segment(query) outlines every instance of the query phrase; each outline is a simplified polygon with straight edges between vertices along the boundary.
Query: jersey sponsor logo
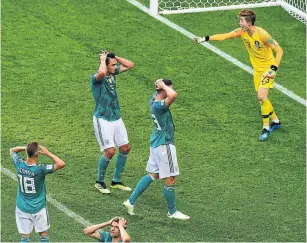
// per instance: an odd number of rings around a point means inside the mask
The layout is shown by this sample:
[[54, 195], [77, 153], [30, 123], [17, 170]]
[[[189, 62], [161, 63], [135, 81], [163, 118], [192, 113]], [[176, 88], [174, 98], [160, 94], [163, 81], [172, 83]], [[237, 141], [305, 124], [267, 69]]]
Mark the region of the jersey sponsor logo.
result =
[[104, 142], [105, 145], [108, 145], [109, 144], [109, 140], [107, 139], [105, 139]]

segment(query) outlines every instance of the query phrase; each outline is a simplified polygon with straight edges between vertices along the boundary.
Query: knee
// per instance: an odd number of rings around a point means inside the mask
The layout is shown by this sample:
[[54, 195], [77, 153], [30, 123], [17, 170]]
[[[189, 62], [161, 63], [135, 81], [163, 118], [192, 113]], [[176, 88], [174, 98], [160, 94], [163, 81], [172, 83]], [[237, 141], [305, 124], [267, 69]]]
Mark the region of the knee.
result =
[[165, 185], [168, 186], [173, 186], [175, 184], [176, 178], [175, 176], [172, 176], [165, 179]]
[[108, 159], [112, 159], [113, 155], [114, 157], [115, 152], [115, 148], [108, 148], [110, 149], [106, 149], [104, 152], [104, 156], [108, 158]]
[[38, 233], [41, 235], [39, 236], [44, 236], [42, 237], [47, 236], [48, 236], [48, 232], [46, 231]]
[[155, 180], [159, 178], [159, 174], [155, 173], [149, 173], [149, 174], [153, 181], [154, 180]]
[[120, 152], [126, 154], [128, 154], [130, 152], [131, 148], [130, 144], [126, 144], [126, 145], [121, 146], [119, 149]]

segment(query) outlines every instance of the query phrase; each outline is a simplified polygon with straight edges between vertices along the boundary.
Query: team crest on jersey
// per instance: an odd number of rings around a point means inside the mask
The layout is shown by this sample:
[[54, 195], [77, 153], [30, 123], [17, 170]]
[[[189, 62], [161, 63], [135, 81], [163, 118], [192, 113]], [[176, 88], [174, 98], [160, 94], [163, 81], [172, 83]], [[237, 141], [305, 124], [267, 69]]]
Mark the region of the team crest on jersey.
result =
[[105, 139], [104, 142], [105, 145], [108, 145], [109, 144], [109, 140], [107, 139]]
[[257, 39], [254, 43], [257, 48], [261, 47], [260, 46], [259, 40], [258, 42]]

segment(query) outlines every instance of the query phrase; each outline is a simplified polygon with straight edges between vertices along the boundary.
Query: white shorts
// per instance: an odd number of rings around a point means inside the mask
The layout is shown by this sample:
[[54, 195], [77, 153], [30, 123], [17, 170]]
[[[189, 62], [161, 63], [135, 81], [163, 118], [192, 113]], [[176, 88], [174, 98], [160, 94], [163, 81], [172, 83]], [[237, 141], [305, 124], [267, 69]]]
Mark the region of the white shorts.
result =
[[124, 145], [129, 143], [127, 131], [122, 119], [121, 118], [115, 121], [109, 121], [93, 116], [93, 121], [94, 125], [95, 135], [100, 147], [101, 152], [102, 152], [106, 149], [117, 146], [118, 147], [120, 147]]
[[47, 208], [42, 208], [39, 212], [34, 214], [26, 213], [22, 211], [16, 206], [16, 212], [15, 210], [17, 228], [20, 234], [29, 234], [33, 231], [33, 227], [35, 227], [35, 232], [43, 232], [47, 231], [50, 227], [50, 225], [48, 213]]
[[146, 169], [149, 173], [158, 173], [160, 179], [166, 178], [172, 176], [178, 176], [179, 174], [179, 167], [178, 165], [175, 146], [173, 144], [169, 144], [167, 145], [162, 145], [155, 148], [150, 147], [150, 154]]

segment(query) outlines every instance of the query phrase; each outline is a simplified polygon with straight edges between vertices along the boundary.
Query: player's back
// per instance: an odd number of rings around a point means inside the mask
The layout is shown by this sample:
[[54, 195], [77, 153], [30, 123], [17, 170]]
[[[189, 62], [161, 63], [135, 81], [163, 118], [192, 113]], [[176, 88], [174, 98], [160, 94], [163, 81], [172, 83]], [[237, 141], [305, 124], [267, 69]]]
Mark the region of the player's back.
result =
[[50, 173], [54, 171], [54, 164], [39, 164], [29, 165], [23, 160], [15, 152], [12, 156], [16, 169], [18, 180], [18, 188], [16, 202], [17, 202], [17, 206], [20, 210], [24, 212], [33, 214], [39, 212], [42, 208], [46, 207], [46, 195], [45, 176]]

